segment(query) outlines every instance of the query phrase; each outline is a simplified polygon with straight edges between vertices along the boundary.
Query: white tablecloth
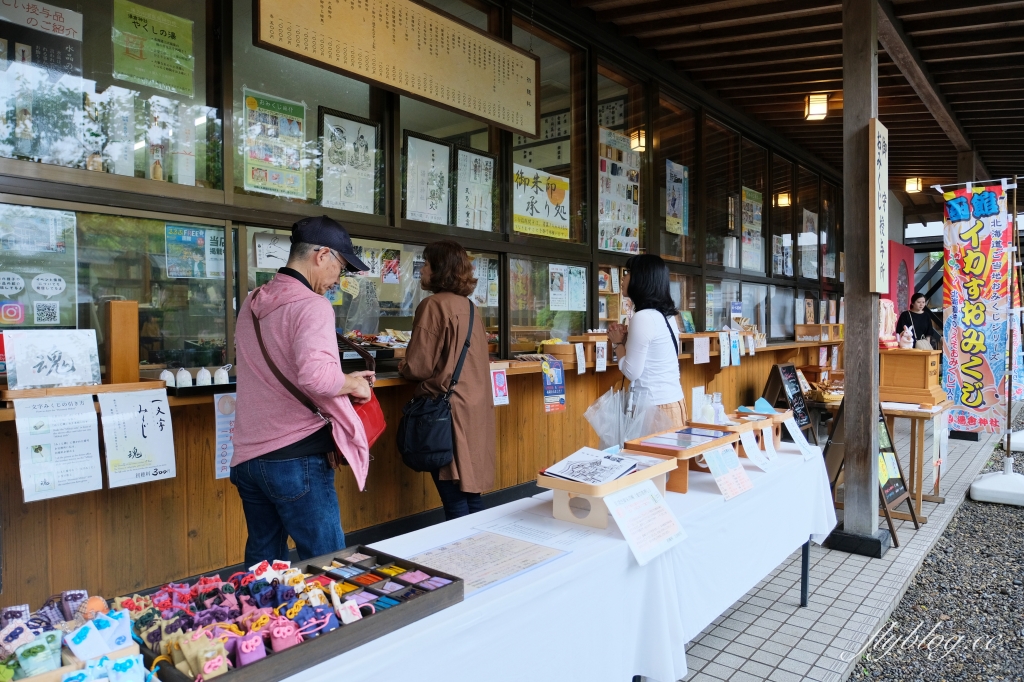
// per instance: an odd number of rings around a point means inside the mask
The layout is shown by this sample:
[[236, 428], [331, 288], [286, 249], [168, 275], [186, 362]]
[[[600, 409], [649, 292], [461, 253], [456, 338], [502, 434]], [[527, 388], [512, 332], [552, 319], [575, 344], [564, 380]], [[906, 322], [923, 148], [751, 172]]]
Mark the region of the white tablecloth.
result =
[[[661, 682], [673, 682], [687, 676], [684, 645], [809, 539], [821, 543], [837, 523], [822, 457], [804, 461], [792, 445], [783, 444], [781, 468], [767, 475], [742, 459], [755, 488], [726, 503], [709, 475], [691, 473], [689, 494], [668, 494], [667, 501], [689, 536], [681, 544], [640, 568], [618, 531], [526, 573], [467, 597], [463, 602], [293, 676], [289, 680], [400, 682], [501, 681], [532, 682], [573, 680], [627, 682], [636, 674]], [[551, 492], [387, 540], [374, 546], [404, 558], [477, 532], [473, 527], [516, 511], [530, 510], [550, 515]]]

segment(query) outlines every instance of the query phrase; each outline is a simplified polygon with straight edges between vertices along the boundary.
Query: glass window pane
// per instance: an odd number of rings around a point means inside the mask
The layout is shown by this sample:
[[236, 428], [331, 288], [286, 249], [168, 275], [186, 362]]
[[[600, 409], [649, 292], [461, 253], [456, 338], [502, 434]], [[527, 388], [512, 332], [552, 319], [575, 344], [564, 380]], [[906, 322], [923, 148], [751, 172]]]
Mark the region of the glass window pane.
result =
[[677, 325], [682, 333], [696, 333], [697, 290], [699, 278], [695, 276], [670, 273], [670, 291], [673, 301], [680, 313], [677, 319]]
[[746, 325], [752, 325], [756, 327], [757, 332], [762, 334], [766, 333], [766, 323], [767, 313], [766, 308], [768, 289], [766, 285], [743, 283], [742, 288], [742, 316], [747, 319]]
[[727, 324], [731, 324], [733, 303], [741, 304], [740, 285], [739, 281], [725, 280], [713, 280], [709, 279], [705, 286], [705, 331], [712, 331], [719, 330]]
[[614, 322], [625, 322], [633, 313], [632, 302], [626, 295], [625, 288], [622, 283], [624, 275], [624, 268], [613, 265], [601, 264], [598, 269], [598, 317], [600, 329], [606, 329], [608, 324]]
[[798, 191], [797, 196], [798, 216], [800, 220], [800, 228], [798, 232], [798, 245], [800, 260], [800, 277], [817, 280], [819, 276], [818, 253], [818, 235], [820, 222], [819, 205], [818, 176], [799, 166], [798, 171]]
[[[0, 156], [190, 186], [221, 188], [221, 121], [217, 118], [216, 103], [207, 99], [207, 36], [206, 3], [193, 0], [177, 3], [161, 0], [146, 6], [116, 6], [109, 2], [70, 3], [58, 1], [55, 6], [7, 3], [8, 10], [30, 23], [22, 25], [6, 15], [0, 25], [0, 45], [4, 50], [0, 84], [0, 99], [7, 123], [0, 133]], [[160, 37], [134, 30], [133, 21], [144, 21], [167, 33]], [[50, 8], [59, 9], [60, 22]]]
[[513, 26], [513, 44], [539, 57], [541, 74], [540, 91], [541, 120], [539, 138], [533, 139], [517, 134], [513, 135], [512, 195], [513, 211], [513, 231], [520, 234], [581, 242], [585, 241], [586, 115], [585, 56], [581, 51], [541, 32], [529, 21], [516, 17]]
[[794, 289], [785, 287], [770, 286], [771, 306], [771, 321], [770, 338], [774, 340], [792, 338], [794, 334]]
[[379, 127], [379, 112], [371, 111], [370, 88], [367, 84], [253, 45], [252, 36], [252, 3], [233, 3], [233, 44], [234, 192], [326, 206], [364, 214], [383, 214], [384, 202], [383, 140]]
[[704, 129], [704, 149], [707, 205], [706, 210], [706, 234], [705, 263], [739, 268], [739, 232], [740, 192], [739, 153], [740, 138], [738, 134], [709, 118]]
[[[336, 286], [325, 294], [334, 307], [337, 328], [347, 333], [357, 331], [363, 335], [385, 335], [389, 329], [401, 332], [411, 332], [413, 318], [417, 305], [431, 293], [420, 288], [419, 274], [423, 264], [423, 246], [354, 238], [352, 242], [357, 255], [371, 268], [365, 273], [344, 273]], [[249, 276], [248, 291], [269, 281], [283, 264], [280, 260], [287, 257], [289, 231], [249, 226], [249, 242], [246, 246]], [[498, 354], [499, 270], [499, 255], [470, 252], [477, 281], [476, 289], [470, 297], [477, 305], [478, 314], [482, 314], [489, 337], [489, 352]]]
[[825, 280], [835, 282], [837, 275], [837, 253], [838, 193], [835, 186], [826, 182], [821, 183], [821, 202], [822, 224], [819, 230], [820, 240], [820, 249], [822, 261], [822, 275]]
[[539, 343], [544, 340], [558, 338], [564, 341], [570, 336], [584, 333], [587, 297], [586, 290], [587, 267], [580, 265], [570, 265], [544, 260], [519, 257], [511, 257], [510, 262], [509, 299], [510, 337], [510, 349], [511, 353], [535, 352]]
[[767, 150], [744, 138], [742, 144], [741, 231], [741, 269], [764, 274], [765, 269], [765, 240], [763, 214], [764, 199], [767, 185]]
[[656, 113], [654, 136], [657, 155], [654, 169], [657, 180], [659, 202], [658, 209], [659, 218], [660, 256], [667, 260], [691, 262], [696, 261], [696, 252], [693, 226], [696, 214], [695, 194], [692, 190], [696, 186], [695, 161], [695, 115], [692, 109], [662, 98]]
[[794, 277], [793, 233], [792, 228], [793, 204], [795, 200], [792, 175], [793, 171], [793, 164], [781, 157], [773, 155], [773, 190], [771, 223], [772, 245], [772, 274], [777, 277]]
[[641, 170], [646, 152], [646, 139], [644, 97], [644, 88], [607, 67], [599, 66], [597, 83], [598, 93], [598, 237], [598, 249], [633, 254], [646, 251], [644, 212], [641, 188]]

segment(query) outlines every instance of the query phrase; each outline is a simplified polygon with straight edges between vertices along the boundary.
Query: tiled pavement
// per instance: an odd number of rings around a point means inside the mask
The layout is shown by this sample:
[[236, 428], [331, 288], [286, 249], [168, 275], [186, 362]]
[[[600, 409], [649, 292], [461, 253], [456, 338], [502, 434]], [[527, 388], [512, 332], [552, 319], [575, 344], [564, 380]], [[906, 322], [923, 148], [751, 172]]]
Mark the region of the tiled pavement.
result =
[[[951, 440], [940, 491], [945, 496], [946, 504], [923, 503], [923, 513], [929, 521], [916, 532], [911, 522], [895, 521], [901, 547], [891, 549], [879, 560], [811, 546], [810, 594], [808, 607], [800, 608], [800, 551], [796, 552], [687, 645], [688, 682], [753, 682], [757, 680], [840, 682], [848, 677], [859, 657], [859, 653], [895, 609], [925, 557], [941, 535], [997, 441], [996, 436], [982, 437], [980, 442]], [[905, 472], [908, 468], [910, 430], [908, 420], [897, 419], [894, 441]], [[926, 428], [925, 458], [930, 457], [932, 438], [930, 422]]]

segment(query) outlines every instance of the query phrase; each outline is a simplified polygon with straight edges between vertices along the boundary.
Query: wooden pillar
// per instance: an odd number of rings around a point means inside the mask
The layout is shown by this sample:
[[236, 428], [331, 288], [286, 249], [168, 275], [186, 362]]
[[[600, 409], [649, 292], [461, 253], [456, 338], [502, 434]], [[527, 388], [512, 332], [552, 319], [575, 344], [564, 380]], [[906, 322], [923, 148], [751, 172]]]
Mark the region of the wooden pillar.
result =
[[869, 204], [872, 189], [869, 178], [871, 158], [869, 124], [878, 114], [877, 47], [877, 0], [843, 0], [843, 78], [844, 82], [843, 141], [844, 222], [846, 254], [846, 278], [845, 287], [846, 321], [844, 345], [847, 382], [844, 409], [846, 446], [845, 473], [844, 526], [829, 542], [833, 548], [879, 557], [888, 547], [888, 532], [878, 529], [878, 492], [877, 467], [878, 439], [877, 427], [879, 370], [877, 333], [878, 327], [878, 295], [869, 290], [871, 263], [869, 250], [871, 226]]
[[138, 302], [131, 300], [113, 300], [107, 302], [107, 323], [105, 345], [108, 352], [104, 383], [132, 383], [139, 382], [139, 323]]

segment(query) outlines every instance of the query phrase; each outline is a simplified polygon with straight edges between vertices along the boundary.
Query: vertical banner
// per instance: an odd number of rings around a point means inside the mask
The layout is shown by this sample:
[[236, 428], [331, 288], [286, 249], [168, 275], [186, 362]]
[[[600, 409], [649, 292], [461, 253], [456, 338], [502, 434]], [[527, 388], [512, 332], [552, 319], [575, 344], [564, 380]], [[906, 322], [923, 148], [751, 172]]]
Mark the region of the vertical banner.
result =
[[888, 130], [876, 119], [871, 119], [869, 124], [870, 150], [871, 163], [869, 180], [870, 184], [869, 203], [870, 228], [869, 232], [870, 246], [869, 250], [870, 260], [869, 291], [882, 294], [889, 293], [888, 256], [889, 228], [888, 223]]
[[229, 478], [230, 468], [234, 450], [233, 441], [235, 421], [236, 393], [226, 393], [215, 397], [215, 479]]
[[958, 431], [999, 433], [1004, 428], [1009, 331], [1012, 325], [1008, 307], [1010, 301], [1009, 272], [1013, 239], [1006, 210], [1006, 191], [1000, 184], [982, 187], [960, 187], [944, 193], [944, 242], [943, 333], [946, 366], [944, 389], [955, 407], [949, 412], [950, 425]]

